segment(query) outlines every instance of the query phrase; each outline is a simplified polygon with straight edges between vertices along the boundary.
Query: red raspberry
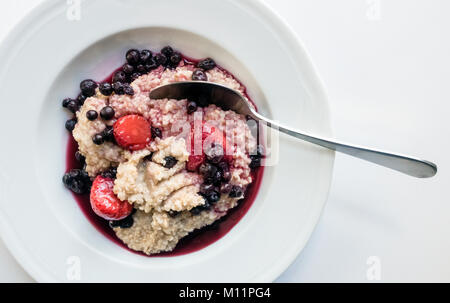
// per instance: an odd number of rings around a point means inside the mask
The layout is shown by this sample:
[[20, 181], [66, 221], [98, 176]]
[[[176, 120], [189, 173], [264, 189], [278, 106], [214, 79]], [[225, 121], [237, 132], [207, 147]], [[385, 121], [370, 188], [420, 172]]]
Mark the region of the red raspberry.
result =
[[132, 213], [133, 207], [131, 204], [126, 201], [122, 201], [115, 195], [113, 191], [114, 185], [114, 180], [109, 178], [105, 178], [101, 176], [97, 176], [93, 183], [90, 195], [90, 200], [91, 206], [94, 212], [99, 216], [107, 220], [121, 220], [127, 217]]
[[190, 155], [187, 163], [186, 168], [188, 171], [195, 172], [197, 171], [201, 164], [205, 162], [205, 158], [206, 158], [204, 154], [200, 155], [196, 155], [198, 156], [192, 155]]
[[114, 129], [114, 136], [116, 140], [119, 145], [125, 148], [133, 151], [140, 150], [146, 147], [151, 141], [151, 125], [146, 119], [141, 116], [137, 115], [129, 115], [122, 117], [117, 121], [116, 121], [113, 127]]

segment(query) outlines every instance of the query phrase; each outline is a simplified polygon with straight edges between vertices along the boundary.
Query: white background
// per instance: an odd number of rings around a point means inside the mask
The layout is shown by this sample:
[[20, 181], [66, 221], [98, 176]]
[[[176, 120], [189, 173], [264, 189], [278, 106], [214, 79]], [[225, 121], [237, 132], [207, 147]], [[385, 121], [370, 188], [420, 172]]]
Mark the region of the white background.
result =
[[[368, 258], [374, 255], [380, 262], [381, 282], [437, 281], [450, 282], [450, 199], [448, 195], [450, 184], [450, 120], [450, 0], [265, 0], [269, 5], [285, 19], [303, 41], [328, 89], [335, 136], [342, 140], [420, 156], [439, 164], [439, 172], [436, 178], [425, 180], [414, 179], [346, 156], [337, 155], [333, 182], [328, 203], [322, 218], [306, 248], [294, 263], [277, 281], [284, 282], [367, 282]], [[0, 8], [0, 40], [29, 11], [42, 0], [1, 1]], [[0, 282], [32, 282], [0, 241]]]

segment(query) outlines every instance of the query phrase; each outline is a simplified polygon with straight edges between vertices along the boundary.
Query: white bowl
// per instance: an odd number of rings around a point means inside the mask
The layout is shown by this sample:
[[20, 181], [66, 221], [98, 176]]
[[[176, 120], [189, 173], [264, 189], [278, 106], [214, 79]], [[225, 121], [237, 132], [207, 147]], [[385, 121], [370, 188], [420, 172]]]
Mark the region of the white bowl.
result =
[[[277, 278], [303, 249], [319, 218], [327, 197], [331, 179], [334, 156], [332, 152], [282, 136], [280, 143], [280, 160], [276, 166], [266, 168], [262, 186], [254, 205], [241, 221], [221, 240], [195, 253], [169, 258], [149, 258], [131, 253], [102, 236], [87, 220], [70, 194], [60, 182], [65, 168], [65, 152], [68, 134], [64, 129], [65, 114], [60, 105], [63, 97], [76, 95], [79, 82], [86, 78], [102, 79], [123, 62], [123, 55], [129, 47], [149, 47], [156, 50], [168, 43], [194, 59], [210, 56], [240, 79], [247, 87], [250, 95], [263, 113], [286, 124], [324, 135], [331, 135], [328, 107], [324, 90], [307, 54], [291, 30], [268, 8], [261, 1], [225, 0], [198, 0], [194, 2], [183, 0], [98, 0], [82, 1], [80, 21], [69, 21], [65, 1], [49, 0], [37, 8], [16, 27], [0, 47], [2, 89], [0, 93], [4, 116], [0, 121], [2, 144], [0, 175], [1, 181], [0, 232], [9, 249], [18, 261], [36, 280], [44, 282], [59, 281], [106, 282], [269, 282]], [[78, 269], [81, 275], [71, 275]]]

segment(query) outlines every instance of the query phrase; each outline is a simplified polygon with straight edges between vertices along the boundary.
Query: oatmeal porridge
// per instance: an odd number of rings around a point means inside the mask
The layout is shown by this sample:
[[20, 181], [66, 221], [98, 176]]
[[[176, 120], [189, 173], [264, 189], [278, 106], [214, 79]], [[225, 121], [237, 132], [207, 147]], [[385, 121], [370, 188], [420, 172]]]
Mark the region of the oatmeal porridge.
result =
[[217, 82], [244, 93], [246, 88], [230, 74], [221, 68], [210, 58], [195, 62], [184, 57], [170, 47], [164, 47], [159, 54], [146, 50], [140, 51], [132, 49], [126, 53], [126, 63], [114, 73], [110, 80], [100, 83], [86, 79], [80, 84], [81, 94], [75, 99], [64, 99], [63, 106], [75, 116], [66, 122], [66, 127], [71, 133], [77, 145], [75, 156], [81, 167], [77, 168], [70, 167], [63, 178], [64, 185], [76, 194], [89, 196], [89, 204], [94, 214], [106, 222], [117, 238], [131, 249], [149, 255], [173, 251], [182, 239], [222, 220], [247, 197], [248, 190], [259, 176], [254, 172], [259, 169], [263, 157], [262, 150], [245, 117], [232, 111], [225, 111], [207, 101], [166, 99], [154, 100], [149, 97], [151, 90], [161, 85], [179, 81], [196, 80]]

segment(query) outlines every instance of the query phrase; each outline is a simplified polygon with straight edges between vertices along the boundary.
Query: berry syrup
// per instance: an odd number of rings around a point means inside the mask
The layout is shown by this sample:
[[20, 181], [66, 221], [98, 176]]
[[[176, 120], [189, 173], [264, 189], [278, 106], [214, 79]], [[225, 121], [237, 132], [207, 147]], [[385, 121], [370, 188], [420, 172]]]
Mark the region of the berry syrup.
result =
[[[86, 217], [95, 228], [111, 241], [133, 253], [148, 257], [171, 257], [184, 255], [198, 251], [216, 242], [226, 235], [245, 215], [253, 204], [257, 196], [262, 180], [264, 172], [264, 167], [262, 166], [252, 170], [252, 176], [253, 182], [248, 186], [245, 194], [245, 198], [238, 202], [238, 206], [228, 211], [228, 214], [211, 225], [195, 231], [180, 240], [176, 247], [173, 251], [150, 256], [130, 249], [118, 238], [112, 228], [109, 227], [109, 222], [96, 215], [91, 208], [89, 194], [81, 195], [77, 195], [72, 193], [81, 210]], [[73, 136], [69, 136], [66, 153], [66, 173], [72, 169], [82, 169], [81, 164], [75, 159], [75, 154], [78, 150], [78, 145]], [[196, 64], [201, 60], [197, 60], [183, 56], [184, 64]], [[119, 68], [101, 82], [111, 82], [113, 75]], [[223, 72], [228, 75], [232, 76], [238, 81], [230, 72], [219, 66], [216, 66]], [[239, 82], [244, 88], [244, 94], [254, 105], [254, 103], [248, 95], [245, 86]]]

